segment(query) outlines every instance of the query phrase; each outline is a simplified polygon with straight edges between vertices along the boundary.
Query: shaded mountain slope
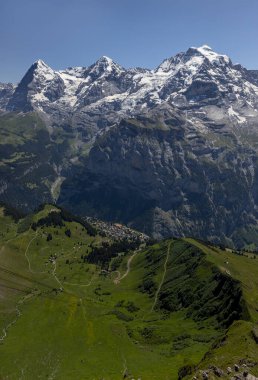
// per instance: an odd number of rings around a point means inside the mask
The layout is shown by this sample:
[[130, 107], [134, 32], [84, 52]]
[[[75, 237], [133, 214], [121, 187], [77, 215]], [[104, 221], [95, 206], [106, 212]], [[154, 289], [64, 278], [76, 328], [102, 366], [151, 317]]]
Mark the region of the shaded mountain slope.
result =
[[103, 218], [125, 222], [157, 238], [173, 236], [195, 236], [219, 242], [241, 246], [250, 243], [257, 244], [256, 231], [257, 166], [256, 149], [246, 142], [239, 146], [239, 135], [225, 126], [219, 126], [219, 131], [215, 125], [206, 133], [196, 130], [192, 123], [187, 120], [182, 112], [173, 111], [167, 107], [158, 107], [152, 111], [136, 118], [121, 121], [119, 125], [113, 127], [96, 139], [83, 168], [77, 175], [64, 182], [61, 191], [59, 202], [64, 203], [66, 207], [72, 206], [79, 213], [91, 214]]

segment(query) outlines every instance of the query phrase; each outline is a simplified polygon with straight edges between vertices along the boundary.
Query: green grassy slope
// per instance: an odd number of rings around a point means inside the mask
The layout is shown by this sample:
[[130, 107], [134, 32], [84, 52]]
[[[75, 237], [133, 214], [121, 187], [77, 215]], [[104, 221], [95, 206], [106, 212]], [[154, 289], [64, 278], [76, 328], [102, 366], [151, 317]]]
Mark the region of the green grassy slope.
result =
[[[251, 334], [256, 318], [256, 302], [258, 261], [209, 247], [194, 240], [167, 240], [149, 247], [123, 253], [112, 259], [108, 269], [88, 262], [87, 257], [97, 247], [114, 244], [113, 240], [90, 234], [88, 227], [65, 217], [57, 207], [48, 205], [36, 214], [27, 217], [16, 223], [11, 216], [5, 215], [4, 208], [0, 212], [0, 379], [107, 379], [114, 380], [123, 378], [149, 380], [178, 379], [178, 370], [185, 374], [190, 367], [208, 368], [212, 364], [222, 367], [237, 362], [247, 355], [253, 363], [258, 356], [258, 349]], [[55, 225], [49, 223], [49, 214], [52, 218], [55, 213]], [[227, 339], [224, 345], [219, 344], [227, 334]], [[253, 274], [248, 279], [249, 267]], [[227, 346], [232, 347], [232, 354], [228, 351]], [[257, 373], [255, 365], [252, 370]]]
[[[241, 287], [247, 308], [250, 316], [249, 320], [243, 320], [235, 321], [227, 330], [224, 336], [213, 344], [212, 349], [208, 351], [198, 368], [200, 370], [207, 370], [211, 365], [219, 367], [223, 370], [225, 378], [232, 379], [232, 373], [227, 373], [227, 367], [233, 368], [234, 364], [240, 365], [240, 372], [246, 370], [246, 366], [250, 374], [258, 376], [258, 340], [254, 338], [257, 334], [258, 310], [258, 265], [257, 261], [258, 257], [250, 253], [246, 253], [242, 255], [234, 253], [230, 250], [222, 250], [217, 247], [207, 245], [193, 239], [185, 239], [190, 243], [202, 250], [206, 255], [207, 260], [215, 265], [219, 268], [221, 272], [241, 283]], [[197, 374], [198, 379], [203, 378], [199, 370]], [[211, 374], [209, 378], [212, 379], [217, 377]]]

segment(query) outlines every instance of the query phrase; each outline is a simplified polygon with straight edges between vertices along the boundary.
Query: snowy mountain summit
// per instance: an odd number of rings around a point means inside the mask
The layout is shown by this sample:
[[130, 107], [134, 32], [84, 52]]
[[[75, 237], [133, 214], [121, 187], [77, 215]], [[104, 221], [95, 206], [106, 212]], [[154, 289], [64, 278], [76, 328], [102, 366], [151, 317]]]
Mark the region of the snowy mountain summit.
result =
[[214, 61], [220, 62], [223, 60], [228, 63], [229, 63], [230, 60], [228, 56], [219, 54], [213, 51], [211, 47], [207, 45], [204, 45], [200, 47], [195, 47], [191, 48], [196, 50], [211, 62], [216, 62]]

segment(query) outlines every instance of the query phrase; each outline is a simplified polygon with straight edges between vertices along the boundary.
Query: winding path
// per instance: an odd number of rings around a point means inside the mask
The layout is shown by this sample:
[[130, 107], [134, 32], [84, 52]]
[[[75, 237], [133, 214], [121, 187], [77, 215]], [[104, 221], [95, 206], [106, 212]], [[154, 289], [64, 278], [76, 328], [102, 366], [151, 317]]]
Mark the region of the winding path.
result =
[[53, 264], [54, 268], [52, 274], [57, 283], [60, 285], [60, 290], [63, 290], [63, 288], [62, 284], [56, 274], [56, 261], [54, 261]]
[[10, 327], [16, 323], [21, 314], [20, 310], [19, 309], [17, 305], [16, 307], [16, 318], [12, 321], [4, 328], [3, 329], [3, 334], [1, 338], [0, 336], [0, 341], [3, 341], [7, 336], [7, 331]]
[[28, 244], [24, 254], [28, 263], [29, 267], [29, 271], [34, 274], [38, 273], [39, 272], [34, 272], [31, 268], [31, 266], [29, 258], [27, 254], [27, 253], [32, 242], [37, 238], [38, 234], [37, 232], [34, 237], [30, 240]]
[[135, 251], [133, 255], [130, 256], [127, 262], [127, 269], [125, 273], [121, 276], [121, 274], [118, 270], [117, 273], [118, 271], [118, 276], [114, 281], [115, 284], [119, 284], [120, 281], [126, 277], [128, 277], [126, 276], [130, 273], [131, 267], [131, 263], [133, 259], [139, 252], [138, 250], [136, 251]]
[[125, 357], [123, 356], [125, 355], [122, 355], [123, 361], [123, 371], [122, 369], [123, 373], [122, 374], [123, 378], [127, 377], [127, 372], [128, 370], [127, 365], [127, 361]]
[[164, 282], [167, 269], [167, 263], [169, 258], [170, 248], [172, 243], [171, 241], [168, 245], [166, 259], [164, 265], [164, 269], [161, 281], [155, 295], [154, 302], [151, 309], [151, 313], [153, 311], [156, 305], [158, 298], [159, 293]]

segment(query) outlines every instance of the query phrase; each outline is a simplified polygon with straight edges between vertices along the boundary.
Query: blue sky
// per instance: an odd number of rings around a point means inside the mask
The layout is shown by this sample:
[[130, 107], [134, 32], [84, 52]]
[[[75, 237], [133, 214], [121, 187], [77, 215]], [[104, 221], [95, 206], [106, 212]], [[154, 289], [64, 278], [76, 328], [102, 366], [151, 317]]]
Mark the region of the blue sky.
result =
[[55, 69], [59, 69], [71, 66], [86, 66], [94, 62], [102, 55], [107, 55], [125, 67], [139, 66], [143, 67], [154, 68], [164, 59], [186, 49], [191, 46], [209, 45], [216, 51], [229, 55], [234, 62], [239, 62], [248, 68], [258, 68], [258, 0], [0, 0], [0, 81], [19, 81], [30, 65], [39, 57]]

